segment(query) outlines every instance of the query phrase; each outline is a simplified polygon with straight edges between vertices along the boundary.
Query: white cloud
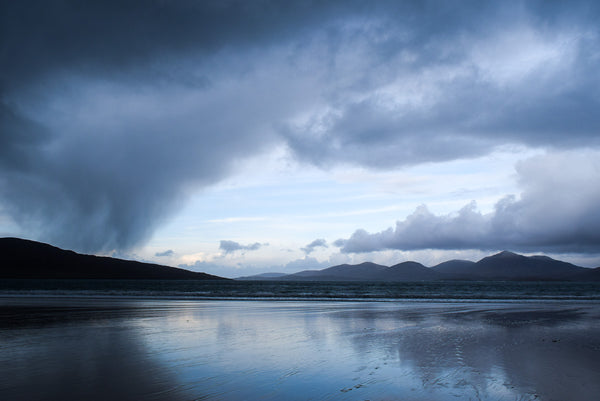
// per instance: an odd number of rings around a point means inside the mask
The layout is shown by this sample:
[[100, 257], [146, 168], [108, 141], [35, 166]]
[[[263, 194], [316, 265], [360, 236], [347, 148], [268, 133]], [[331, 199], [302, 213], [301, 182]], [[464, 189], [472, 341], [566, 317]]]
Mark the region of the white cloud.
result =
[[508, 249], [531, 252], [540, 251], [555, 252], [600, 253], [600, 210], [597, 206], [600, 202], [600, 152], [590, 150], [586, 152], [563, 152], [534, 157], [518, 164], [517, 169], [522, 192], [519, 198], [509, 195], [498, 201], [493, 212], [484, 214], [478, 211], [475, 202], [470, 203], [455, 213], [440, 215], [432, 214], [424, 204], [405, 219], [396, 223], [395, 227], [376, 233], [369, 233], [364, 230], [357, 230], [350, 238], [337, 240], [334, 244], [341, 247], [342, 252], [369, 252], [387, 249], [412, 250], [427, 249]]

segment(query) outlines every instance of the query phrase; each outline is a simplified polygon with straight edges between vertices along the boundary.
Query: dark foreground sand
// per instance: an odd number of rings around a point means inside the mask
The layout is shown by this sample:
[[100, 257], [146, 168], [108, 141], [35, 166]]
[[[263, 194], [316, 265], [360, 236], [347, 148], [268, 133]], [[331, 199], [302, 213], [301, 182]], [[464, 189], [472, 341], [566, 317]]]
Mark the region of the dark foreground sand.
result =
[[14, 298], [0, 298], [0, 398], [4, 400], [122, 400], [177, 400], [200, 399], [233, 400], [570, 400], [597, 400], [600, 393], [600, 304], [592, 302], [463, 303], [393, 302], [346, 302], [204, 301], [67, 298]]

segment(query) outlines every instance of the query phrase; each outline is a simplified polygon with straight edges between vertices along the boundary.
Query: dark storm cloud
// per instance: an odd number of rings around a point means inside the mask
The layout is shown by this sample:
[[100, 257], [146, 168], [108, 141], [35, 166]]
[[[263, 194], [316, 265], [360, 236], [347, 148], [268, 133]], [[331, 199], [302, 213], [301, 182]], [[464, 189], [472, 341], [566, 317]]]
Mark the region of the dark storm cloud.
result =
[[325, 4], [315, 10], [310, 2], [294, 1], [285, 2], [269, 1], [252, 2], [240, 1], [160, 1], [156, 0], [90, 1], [84, 3], [77, 1], [2, 1], [0, 14], [2, 45], [2, 88], [16, 89], [37, 79], [43, 79], [58, 71], [73, 70], [94, 75], [110, 76], [128, 73], [152, 78], [152, 74], [167, 75], [178, 71], [165, 71], [155, 62], [166, 63], [169, 57], [179, 57], [190, 52], [197, 52], [206, 57], [225, 48], [261, 46], [280, 40], [313, 23], [343, 13], [343, 7]]
[[381, 39], [372, 29], [363, 29], [365, 40], [340, 41], [337, 57], [349, 59], [360, 67], [346, 71], [341, 77], [333, 77], [328, 110], [304, 121], [284, 126], [283, 132], [292, 148], [304, 159], [319, 165], [327, 165], [341, 161], [377, 167], [401, 166], [431, 161], [441, 161], [483, 154], [500, 145], [511, 143], [554, 148], [600, 145], [600, 116], [596, 111], [600, 106], [600, 78], [594, 71], [600, 66], [599, 51], [598, 9], [593, 5], [578, 3], [571, 9], [536, 8], [534, 3], [514, 4], [498, 3], [498, 7], [480, 5], [468, 10], [458, 7], [414, 14], [412, 23], [395, 16], [385, 20], [390, 34]]
[[378, 251], [388, 249], [410, 250], [429, 249], [482, 249], [489, 250], [508, 249], [529, 252], [535, 251], [593, 253], [600, 251], [600, 210], [598, 206], [600, 200], [600, 165], [599, 152], [591, 152], [580, 154], [570, 153], [533, 158], [519, 164], [518, 171], [523, 191], [519, 199], [514, 196], [508, 196], [497, 202], [493, 212], [484, 214], [477, 210], [475, 202], [471, 202], [456, 213], [445, 215], [434, 215], [423, 204], [403, 221], [398, 221], [395, 227], [376, 233], [369, 233], [362, 229], [355, 231], [349, 239], [340, 239], [333, 243], [346, 253]]
[[227, 254], [232, 253], [236, 251], [254, 251], [259, 249], [263, 246], [268, 244], [255, 243], [247, 245], [243, 245], [237, 242], [228, 240], [221, 240], [220, 243], [219, 249], [223, 250]]
[[270, 123], [286, 113], [284, 102], [270, 95], [279, 82], [255, 76], [256, 61], [248, 53], [268, 46], [333, 13], [336, 7], [324, 6], [316, 14], [308, 3], [186, 2], [69, 2], [1, 2], [0, 45], [1, 201], [14, 220], [38, 238], [72, 249], [91, 252], [127, 249], [148, 239], [154, 229], [180, 205], [190, 191], [218, 181], [229, 173], [234, 162], [267, 149], [275, 141]]
[[315, 248], [322, 247], [326, 248], [328, 247], [327, 243], [325, 239], [316, 239], [302, 248], [301, 249], [307, 256], [315, 250]]
[[298, 158], [322, 166], [348, 162], [383, 168], [482, 155], [504, 144], [550, 147], [598, 146], [600, 129], [599, 14], [596, 2], [549, 3], [545, 2], [377, 2], [115, 1], [91, 2], [26, 0], [0, 3], [0, 203], [15, 221], [39, 239], [85, 252], [125, 250], [143, 242], [184, 202], [188, 194], [227, 177], [241, 158], [254, 157], [284, 143]]

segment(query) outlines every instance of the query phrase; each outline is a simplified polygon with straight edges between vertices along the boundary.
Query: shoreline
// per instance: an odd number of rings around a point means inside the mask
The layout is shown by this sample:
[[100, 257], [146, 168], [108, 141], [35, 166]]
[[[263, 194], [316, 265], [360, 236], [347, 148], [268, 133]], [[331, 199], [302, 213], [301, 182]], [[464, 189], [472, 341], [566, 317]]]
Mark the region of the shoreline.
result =
[[49, 296], [79, 296], [188, 299], [207, 300], [271, 300], [275, 301], [298, 300], [325, 301], [363, 301], [384, 302], [417, 301], [461, 302], [554, 300], [565, 301], [600, 301], [600, 283], [550, 282], [410, 282], [395, 283], [375, 282], [284, 282], [264, 281], [200, 282], [157, 280], [139, 281], [117, 280], [0, 280], [0, 296], [28, 297]]
[[566, 303], [573, 304], [600, 304], [600, 298], [549, 297], [545, 298], [536, 297], [526, 298], [443, 298], [417, 297], [395, 298], [362, 298], [350, 297], [346, 298], [332, 297], [231, 297], [180, 295], [135, 295], [113, 294], [52, 294], [40, 293], [36, 294], [4, 293], [0, 292], [0, 302], [4, 299], [74, 299], [101, 299], [106, 300], [111, 299], [116, 301], [120, 300], [159, 301], [216, 301], [265, 302], [304, 302], [317, 303], [321, 302], [360, 303], [405, 303], [447, 304], [473, 304], [496, 303], [516, 304], [555, 303], [562, 304]]

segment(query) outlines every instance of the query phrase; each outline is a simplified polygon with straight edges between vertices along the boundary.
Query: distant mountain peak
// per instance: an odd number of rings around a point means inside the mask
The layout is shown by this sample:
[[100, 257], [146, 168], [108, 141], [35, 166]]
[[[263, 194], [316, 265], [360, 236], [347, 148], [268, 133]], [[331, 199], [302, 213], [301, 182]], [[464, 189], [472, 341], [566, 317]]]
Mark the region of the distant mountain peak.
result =
[[[360, 263], [355, 266], [364, 266], [375, 267], [380, 266], [373, 262], [370, 262], [367, 261]], [[352, 265], [346, 264], [342, 265], [345, 266], [350, 266]]]
[[525, 257], [522, 255], [520, 255], [513, 252], [506, 250], [504, 250], [490, 257], [494, 257], [511, 258], [518, 257]]
[[406, 261], [394, 265], [389, 268], [427, 268], [421, 264], [421, 263], [413, 261]]

